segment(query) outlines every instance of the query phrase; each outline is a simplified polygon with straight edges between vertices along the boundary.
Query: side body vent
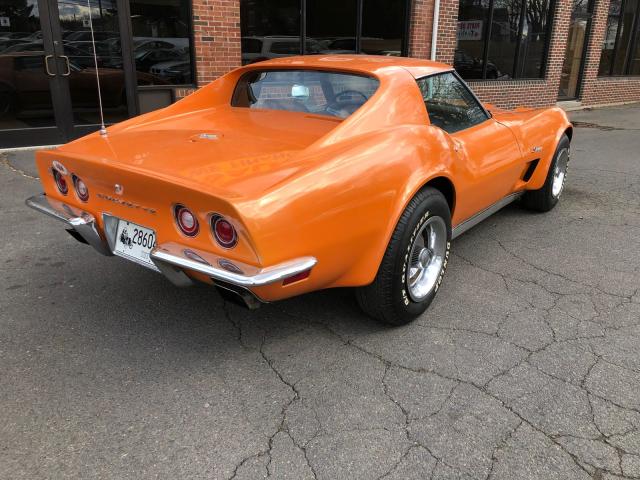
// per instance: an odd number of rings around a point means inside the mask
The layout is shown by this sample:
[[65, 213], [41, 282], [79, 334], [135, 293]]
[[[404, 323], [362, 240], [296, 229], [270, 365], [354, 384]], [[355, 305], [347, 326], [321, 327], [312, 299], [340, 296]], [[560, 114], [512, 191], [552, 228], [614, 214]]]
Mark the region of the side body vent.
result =
[[540, 159], [535, 159], [528, 163], [527, 169], [526, 170], [523, 175], [522, 180], [526, 182], [529, 181], [533, 174], [538, 164]]

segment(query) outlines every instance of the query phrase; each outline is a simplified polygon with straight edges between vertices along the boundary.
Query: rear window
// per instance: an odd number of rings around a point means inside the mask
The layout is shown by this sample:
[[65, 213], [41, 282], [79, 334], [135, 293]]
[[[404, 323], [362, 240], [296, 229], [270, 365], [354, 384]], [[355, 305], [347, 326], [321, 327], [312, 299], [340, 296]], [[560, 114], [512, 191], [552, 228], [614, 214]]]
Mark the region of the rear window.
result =
[[360, 75], [313, 70], [253, 70], [243, 75], [238, 82], [232, 100], [232, 106], [258, 109], [291, 111], [333, 116], [345, 119], [366, 102], [377, 90], [379, 83], [377, 79]]

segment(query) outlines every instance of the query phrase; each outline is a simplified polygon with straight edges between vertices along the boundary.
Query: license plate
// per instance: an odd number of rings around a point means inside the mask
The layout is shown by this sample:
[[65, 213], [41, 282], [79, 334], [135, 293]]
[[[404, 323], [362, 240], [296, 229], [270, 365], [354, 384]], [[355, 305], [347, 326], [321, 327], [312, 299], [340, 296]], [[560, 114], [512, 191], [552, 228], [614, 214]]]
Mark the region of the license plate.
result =
[[114, 252], [115, 254], [157, 271], [157, 268], [150, 258], [150, 252], [155, 247], [156, 241], [155, 231], [128, 221], [120, 219], [118, 225]]

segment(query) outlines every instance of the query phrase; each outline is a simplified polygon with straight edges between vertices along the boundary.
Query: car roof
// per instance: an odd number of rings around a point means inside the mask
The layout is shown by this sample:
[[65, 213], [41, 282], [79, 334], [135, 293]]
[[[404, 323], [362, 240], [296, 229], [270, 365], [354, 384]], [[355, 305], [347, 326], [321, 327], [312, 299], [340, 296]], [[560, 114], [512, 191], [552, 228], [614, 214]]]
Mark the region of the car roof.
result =
[[370, 55], [342, 55], [320, 54], [318, 55], [310, 55], [274, 58], [250, 65], [255, 68], [280, 66], [289, 68], [294, 67], [302, 68], [347, 70], [371, 74], [375, 74], [385, 69], [404, 68], [417, 78], [442, 72], [454, 70], [451, 66], [443, 63], [421, 59], [405, 57]]

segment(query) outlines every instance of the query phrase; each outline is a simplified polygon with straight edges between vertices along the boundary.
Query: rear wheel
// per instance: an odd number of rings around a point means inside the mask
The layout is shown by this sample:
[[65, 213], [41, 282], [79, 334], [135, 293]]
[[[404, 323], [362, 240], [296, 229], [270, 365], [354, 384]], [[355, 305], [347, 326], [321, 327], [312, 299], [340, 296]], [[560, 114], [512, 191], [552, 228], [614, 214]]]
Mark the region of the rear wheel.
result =
[[373, 283], [355, 290], [359, 305], [366, 313], [374, 318], [389, 324], [400, 325], [408, 323], [424, 312], [430, 304], [439, 288], [447, 265], [450, 250], [451, 230], [450, 210], [444, 196], [434, 188], [426, 187], [413, 198], [403, 213], [392, 236]]
[[542, 212], [550, 211], [558, 202], [564, 188], [570, 156], [570, 141], [565, 133], [561, 138], [550, 166], [544, 184], [541, 189], [536, 190], [526, 191], [522, 198], [523, 205], [530, 209]]

